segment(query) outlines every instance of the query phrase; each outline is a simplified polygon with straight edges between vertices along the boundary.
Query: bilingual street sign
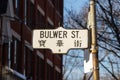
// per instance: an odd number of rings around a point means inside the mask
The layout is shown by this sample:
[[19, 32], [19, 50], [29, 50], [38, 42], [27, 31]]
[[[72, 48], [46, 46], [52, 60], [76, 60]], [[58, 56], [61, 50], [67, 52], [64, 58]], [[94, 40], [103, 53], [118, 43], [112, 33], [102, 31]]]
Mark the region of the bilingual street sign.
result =
[[83, 49], [88, 47], [88, 30], [86, 29], [65, 29], [61, 27], [56, 28], [58, 29], [41, 29], [33, 30], [33, 48], [38, 49], [51, 49], [53, 53], [59, 54], [63, 54], [68, 52], [69, 49]]

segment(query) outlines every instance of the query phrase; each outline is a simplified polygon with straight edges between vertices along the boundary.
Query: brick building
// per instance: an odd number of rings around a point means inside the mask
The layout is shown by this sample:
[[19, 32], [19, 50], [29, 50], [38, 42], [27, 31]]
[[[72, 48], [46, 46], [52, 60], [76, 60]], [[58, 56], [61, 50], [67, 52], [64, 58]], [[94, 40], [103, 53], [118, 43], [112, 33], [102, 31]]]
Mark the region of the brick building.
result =
[[52, 29], [57, 28], [60, 22], [62, 25], [63, 19], [63, 0], [1, 0], [0, 7], [0, 76], [1, 74], [0, 79], [5, 80], [62, 80], [62, 55], [53, 55], [51, 51], [46, 49], [33, 49], [32, 46], [32, 30], [35, 29]]

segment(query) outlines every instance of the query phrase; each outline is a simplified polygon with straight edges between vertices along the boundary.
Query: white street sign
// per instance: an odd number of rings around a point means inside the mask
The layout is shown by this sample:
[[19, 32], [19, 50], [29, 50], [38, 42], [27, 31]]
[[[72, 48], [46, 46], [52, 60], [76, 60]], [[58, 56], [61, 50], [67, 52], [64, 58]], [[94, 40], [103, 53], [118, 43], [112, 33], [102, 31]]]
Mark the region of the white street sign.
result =
[[93, 71], [93, 63], [92, 59], [93, 59], [92, 53], [90, 53], [89, 49], [85, 49], [84, 52], [84, 73], [88, 73]]
[[83, 30], [79, 29], [65, 29], [61, 27], [60, 27], [56, 29], [45, 29], [33, 30], [33, 48], [40, 49], [51, 49], [53, 53], [59, 53], [57, 54], [61, 53], [59, 54], [63, 53], [67, 53], [68, 50], [73, 48], [77, 49], [81, 49], [89, 47], [88, 46], [88, 30], [86, 29], [81, 29]]

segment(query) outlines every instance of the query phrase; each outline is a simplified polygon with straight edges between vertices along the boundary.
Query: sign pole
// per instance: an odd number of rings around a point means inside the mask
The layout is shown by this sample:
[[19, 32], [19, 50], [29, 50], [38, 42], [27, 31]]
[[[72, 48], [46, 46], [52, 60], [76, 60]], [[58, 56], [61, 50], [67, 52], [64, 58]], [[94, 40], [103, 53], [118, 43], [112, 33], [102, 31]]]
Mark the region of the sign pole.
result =
[[92, 40], [91, 45], [91, 51], [93, 58], [93, 79], [95, 80], [99, 80], [99, 70], [98, 57], [98, 48], [97, 43], [97, 39], [96, 35], [97, 37], [96, 28], [96, 9], [95, 11], [96, 7], [95, 4], [95, 0], [90, 0], [90, 11], [91, 15], [90, 13], [91, 19], [90, 17], [91, 21], [91, 27], [90, 25], [91, 29], [91, 35], [92, 39], [91, 42]]

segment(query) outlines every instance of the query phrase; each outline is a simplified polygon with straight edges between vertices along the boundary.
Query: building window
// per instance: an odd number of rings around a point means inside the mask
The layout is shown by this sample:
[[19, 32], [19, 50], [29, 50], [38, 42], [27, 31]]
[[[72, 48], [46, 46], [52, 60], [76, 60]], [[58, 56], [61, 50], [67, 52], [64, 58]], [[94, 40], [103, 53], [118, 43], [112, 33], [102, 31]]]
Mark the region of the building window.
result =
[[61, 74], [57, 71], [55, 69], [55, 80], [61, 80]]
[[56, 7], [59, 13], [60, 9], [60, 1], [58, 0], [56, 2], [57, 7]]
[[3, 46], [2, 54], [3, 52], [2, 57], [2, 65], [6, 66], [8, 62], [7, 59], [8, 61], [8, 56], [7, 58], [8, 54], [8, 50], [9, 46], [8, 47], [9, 44], [8, 43], [4, 43]]
[[29, 16], [27, 18], [27, 24], [31, 30], [32, 30], [35, 25], [34, 22], [35, 24], [34, 17], [35, 17], [34, 12], [34, 5], [31, 1], [30, 3], [30, 7], [29, 5], [30, 9], [28, 10], [29, 12], [28, 11]]
[[15, 9], [14, 8], [16, 16], [19, 17], [20, 17], [20, 0], [13, 0], [14, 7]]
[[53, 67], [51, 67], [48, 63], [47, 65], [47, 80], [53, 80]]
[[8, 0], [1, 0], [0, 5], [0, 15], [6, 13], [7, 9], [7, 6]]
[[41, 14], [39, 10], [37, 10], [37, 21], [36, 19], [37, 23], [37, 28], [41, 29], [45, 28], [45, 19], [43, 15]]
[[20, 41], [13, 37], [13, 39], [11, 43], [11, 47], [10, 58], [11, 63], [10, 66], [11, 68], [19, 72], [20, 72], [20, 67], [19, 69], [20, 65], [20, 59], [21, 61], [20, 56]]
[[37, 80], [44, 80], [44, 60], [42, 59], [38, 56], [37, 57]]
[[27, 79], [31, 79], [32, 78], [33, 68], [33, 56], [32, 52], [29, 48], [25, 46], [25, 77], [26, 75]]

